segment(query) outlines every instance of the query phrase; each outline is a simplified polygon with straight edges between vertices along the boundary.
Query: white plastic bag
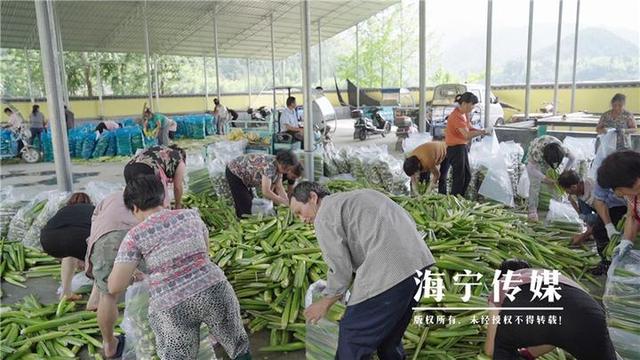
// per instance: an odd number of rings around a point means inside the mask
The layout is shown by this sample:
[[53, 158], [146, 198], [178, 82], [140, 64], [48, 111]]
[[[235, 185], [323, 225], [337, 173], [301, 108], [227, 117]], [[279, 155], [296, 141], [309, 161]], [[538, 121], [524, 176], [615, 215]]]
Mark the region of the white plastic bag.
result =
[[500, 145], [494, 131], [491, 135], [484, 136], [480, 141], [472, 143], [469, 156], [472, 157], [478, 166], [484, 166], [489, 168], [490, 164], [492, 158], [498, 154], [500, 150]]
[[409, 133], [409, 136], [403, 140], [402, 145], [403, 153], [407, 154], [411, 153], [416, 147], [425, 143], [432, 141], [432, 136], [427, 133], [421, 133], [416, 132], [412, 133]]
[[251, 213], [252, 215], [273, 216], [275, 215], [273, 204], [271, 200], [260, 198], [255, 198], [252, 200]]
[[593, 162], [589, 171], [588, 175], [591, 179], [596, 180], [597, 176], [597, 171], [600, 166], [602, 162], [607, 156], [616, 151], [617, 145], [617, 135], [615, 129], [609, 129], [606, 134], [598, 135], [600, 142], [599, 146], [597, 150], [595, 158]]
[[[71, 286], [71, 291], [74, 293], [83, 294], [91, 292], [93, 284], [93, 280], [87, 277], [84, 272], [79, 272], [74, 275], [72, 279]], [[57, 290], [57, 294], [60, 295], [62, 294], [62, 287], [60, 286]]]
[[520, 177], [519, 182], [518, 180], [517, 194], [520, 198], [527, 199], [528, 199], [529, 195], [530, 181], [527, 170], [526, 172], [525, 170]]
[[563, 141], [563, 145], [570, 150], [573, 155], [575, 156], [577, 161], [591, 161], [595, 158], [596, 152], [595, 146], [596, 138], [584, 138], [572, 137], [566, 136]]
[[546, 224], [551, 224], [557, 222], [568, 224], [574, 224], [580, 229], [584, 229], [584, 223], [575, 209], [571, 204], [551, 199], [549, 205], [549, 209], [545, 221]]
[[603, 301], [607, 314], [609, 334], [617, 353], [624, 359], [640, 359], [640, 334], [624, 327], [637, 327], [638, 317], [640, 313], [640, 302], [634, 300], [640, 293], [640, 250], [632, 250], [621, 256], [614, 258], [608, 270], [607, 279]]
[[90, 181], [85, 187], [85, 191], [89, 196], [93, 204], [99, 204], [105, 198], [109, 195], [115, 192], [123, 190], [125, 184], [121, 183], [116, 183], [100, 181]]
[[225, 164], [238, 157], [244, 154], [246, 148], [248, 143], [249, 142], [245, 139], [238, 141], [222, 141], [211, 144], [207, 147], [207, 156], [210, 161], [214, 159], [221, 159]]
[[[472, 145], [472, 152], [475, 145], [475, 154], [478, 166], [486, 167], [487, 171], [483, 181], [478, 190], [478, 194], [490, 199], [501, 203], [512, 208], [515, 205], [514, 200], [514, 186], [508, 170], [508, 166], [506, 158], [507, 154], [500, 153], [500, 145], [494, 131], [491, 136], [485, 136], [481, 141], [476, 144]], [[503, 146], [511, 152], [519, 151], [516, 146], [508, 143]]]
[[512, 208], [515, 204], [514, 201], [512, 184], [509, 175], [505, 166], [498, 165], [493, 167], [489, 167], [482, 183], [478, 191], [479, 194], [487, 198], [501, 203]]
[[47, 203], [35, 219], [22, 240], [24, 246], [30, 247], [42, 250], [40, 239], [40, 234], [41, 230], [46, 224], [58, 211], [58, 210], [64, 206], [69, 196], [69, 192], [49, 191], [47, 198]]

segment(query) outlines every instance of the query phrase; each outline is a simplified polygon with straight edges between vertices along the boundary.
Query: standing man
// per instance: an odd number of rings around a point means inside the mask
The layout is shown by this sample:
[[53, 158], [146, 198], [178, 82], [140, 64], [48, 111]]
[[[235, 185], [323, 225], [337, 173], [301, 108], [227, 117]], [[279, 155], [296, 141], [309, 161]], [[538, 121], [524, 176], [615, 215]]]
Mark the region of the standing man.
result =
[[67, 130], [73, 129], [75, 126], [75, 116], [73, 112], [67, 108], [66, 104], [64, 107], [65, 115], [65, 119]]
[[117, 303], [121, 294], [110, 294], [108, 287], [108, 279], [113, 267], [121, 243], [129, 230], [140, 222], [125, 205], [122, 191], [118, 191], [105, 198], [94, 210], [91, 223], [91, 229], [86, 256], [86, 275], [94, 279], [94, 290], [99, 291], [100, 300], [98, 304], [97, 319], [103, 341], [104, 354], [106, 358], [118, 358], [122, 356], [125, 340], [124, 335], [114, 337], [114, 326], [119, 315], [117, 307]]
[[438, 184], [439, 194], [446, 194], [447, 188], [446, 180], [449, 166], [446, 160], [447, 146], [445, 142], [439, 141], [434, 141], [422, 144], [415, 148], [410, 155], [404, 162], [403, 167], [405, 174], [411, 178], [411, 187], [414, 194], [417, 194], [417, 186], [419, 182], [428, 183], [430, 179], [434, 186]]
[[324, 317], [331, 306], [345, 295], [350, 286], [351, 293], [344, 316], [340, 322], [337, 359], [344, 360], [370, 359], [375, 351], [382, 360], [405, 359], [405, 354], [402, 344], [402, 338], [412, 316], [418, 285], [414, 278], [417, 270], [424, 270], [434, 264], [434, 259], [416, 228], [415, 222], [404, 209], [380, 192], [366, 189], [340, 193], [332, 195], [317, 182], [302, 182], [294, 189], [291, 201], [292, 212], [306, 222], [314, 224], [317, 237], [325, 261], [329, 267], [327, 286], [323, 293], [324, 297], [307, 308], [304, 313], [308, 321], [314, 323]]
[[296, 108], [297, 106], [295, 97], [291, 96], [287, 98], [286, 104], [286, 108], [281, 112], [280, 121], [280, 131], [285, 132], [291, 135], [296, 140], [301, 142], [303, 144], [300, 146], [304, 147], [303, 141], [304, 139], [304, 129], [300, 126], [298, 114]]
[[31, 135], [31, 145], [33, 145], [36, 138], [40, 140], [41, 134], [45, 129], [46, 122], [45, 118], [43, 114], [39, 109], [40, 109], [39, 105], [34, 104], [32, 108], [32, 112], [29, 116], [30, 127]]
[[225, 127], [229, 119], [229, 112], [225, 106], [221, 104], [218, 98], [214, 98], [213, 103], [214, 101], [214, 109], [213, 114], [217, 121], [217, 129], [218, 135], [224, 135], [226, 132]]

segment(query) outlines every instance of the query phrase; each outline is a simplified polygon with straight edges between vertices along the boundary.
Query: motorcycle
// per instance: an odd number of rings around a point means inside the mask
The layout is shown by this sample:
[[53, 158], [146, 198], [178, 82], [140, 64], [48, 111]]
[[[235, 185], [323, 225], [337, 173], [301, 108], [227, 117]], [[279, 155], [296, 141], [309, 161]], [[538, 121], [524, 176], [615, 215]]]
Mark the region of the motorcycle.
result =
[[15, 134], [17, 138], [17, 141], [22, 143], [22, 148], [19, 153], [19, 156], [27, 163], [35, 163], [39, 161], [41, 157], [40, 151], [37, 148], [30, 144], [31, 133], [29, 129], [25, 128], [20, 128]]
[[391, 123], [383, 118], [377, 111], [374, 110], [373, 119], [366, 117], [361, 109], [356, 109], [351, 112], [351, 116], [355, 119], [354, 130], [354, 139], [359, 139], [362, 141], [366, 140], [369, 135], [380, 135], [384, 137], [391, 132]]

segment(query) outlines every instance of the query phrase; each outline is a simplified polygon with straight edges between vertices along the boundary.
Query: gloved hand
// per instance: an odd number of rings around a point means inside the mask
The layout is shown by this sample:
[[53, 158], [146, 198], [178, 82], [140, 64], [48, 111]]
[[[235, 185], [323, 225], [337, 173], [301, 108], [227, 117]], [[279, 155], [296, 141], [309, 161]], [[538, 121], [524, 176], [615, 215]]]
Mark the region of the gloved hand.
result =
[[612, 255], [612, 259], [614, 259], [620, 256], [624, 256], [629, 250], [633, 248], [634, 244], [634, 243], [627, 239], [623, 239], [616, 247], [614, 250]]
[[609, 223], [605, 225], [605, 227], [609, 240], [611, 240], [614, 235], [620, 235], [620, 232], [617, 231], [615, 227], [612, 223]]

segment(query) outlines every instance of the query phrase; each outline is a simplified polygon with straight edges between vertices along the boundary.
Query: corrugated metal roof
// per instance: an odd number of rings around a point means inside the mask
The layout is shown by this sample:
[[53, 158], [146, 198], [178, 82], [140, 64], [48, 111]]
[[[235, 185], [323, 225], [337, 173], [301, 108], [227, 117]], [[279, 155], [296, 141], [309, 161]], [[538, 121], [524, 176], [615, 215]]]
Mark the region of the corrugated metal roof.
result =
[[[215, 12], [218, 23], [218, 35], [219, 53], [220, 57], [239, 58], [270, 59], [270, 18], [273, 13], [275, 37], [276, 59], [286, 58], [299, 52], [301, 39], [300, 18], [300, 0], [260, 1], [235, 0], [231, 1], [147, 1], [147, 10], [151, 50], [153, 54], [170, 55], [196, 56], [213, 55], [213, 16]], [[143, 16], [145, 1], [56, 1], [55, 7], [59, 22], [64, 51], [128, 52], [144, 53]], [[317, 22], [320, 21], [323, 40], [331, 37], [399, 2], [399, 0], [315, 0], [311, 1], [312, 45], [318, 43]], [[33, 1], [2, 0], [0, 4], [0, 47], [38, 49], [39, 45], [34, 5]]]

